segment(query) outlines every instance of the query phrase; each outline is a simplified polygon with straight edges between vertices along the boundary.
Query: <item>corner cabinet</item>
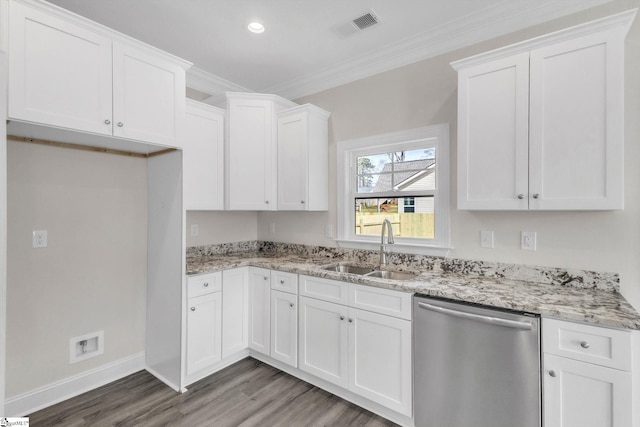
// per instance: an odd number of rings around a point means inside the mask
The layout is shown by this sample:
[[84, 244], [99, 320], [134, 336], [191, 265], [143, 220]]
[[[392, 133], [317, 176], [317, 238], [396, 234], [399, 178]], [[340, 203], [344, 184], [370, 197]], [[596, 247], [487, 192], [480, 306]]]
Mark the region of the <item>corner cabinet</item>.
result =
[[328, 120], [330, 113], [310, 104], [300, 106], [278, 113], [277, 131], [278, 139], [278, 167], [277, 171], [278, 187], [278, 210], [303, 211], [328, 210]]
[[5, 22], [8, 26], [9, 75], [8, 112], [9, 119], [89, 133], [179, 148], [185, 101], [185, 70], [191, 64], [44, 2], [12, 0], [8, 2], [8, 15]]
[[274, 95], [235, 93], [227, 93], [227, 123], [225, 143], [226, 172], [225, 170], [226, 205], [229, 210], [243, 210], [264, 211], [277, 210], [277, 113], [282, 110], [296, 106], [297, 104]]
[[631, 11], [452, 63], [458, 73], [458, 208], [472, 210], [608, 210], [623, 209], [624, 121], [623, 77], [624, 63], [624, 38], [636, 11]]
[[185, 210], [224, 210], [224, 127], [225, 111], [193, 100], [187, 100], [185, 120], [185, 136], [183, 146], [183, 172], [184, 206]]

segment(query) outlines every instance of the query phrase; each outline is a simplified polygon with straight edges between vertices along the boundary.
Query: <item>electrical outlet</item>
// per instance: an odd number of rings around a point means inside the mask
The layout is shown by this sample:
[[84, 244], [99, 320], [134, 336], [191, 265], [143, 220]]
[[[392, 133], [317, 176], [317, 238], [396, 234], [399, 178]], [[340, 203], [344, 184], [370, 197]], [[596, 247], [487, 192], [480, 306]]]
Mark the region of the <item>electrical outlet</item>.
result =
[[333, 237], [332, 229], [332, 225], [331, 224], [327, 224], [326, 226], [325, 224], [325, 236], [326, 238], [330, 238]]
[[48, 243], [47, 235], [47, 231], [45, 230], [33, 230], [32, 235], [32, 247], [35, 248], [42, 248], [47, 247]]
[[276, 232], [276, 227], [275, 222], [271, 222], [273, 223], [270, 223], [270, 232], [271, 234], [275, 234]]
[[198, 224], [192, 224], [190, 230], [191, 233], [191, 237], [197, 237], [199, 234], [199, 228]]
[[526, 250], [535, 251], [536, 249], [536, 232], [528, 231], [522, 231], [521, 234], [521, 248], [522, 250]]
[[494, 232], [491, 230], [482, 230], [480, 233], [480, 247], [485, 248], [494, 248]]

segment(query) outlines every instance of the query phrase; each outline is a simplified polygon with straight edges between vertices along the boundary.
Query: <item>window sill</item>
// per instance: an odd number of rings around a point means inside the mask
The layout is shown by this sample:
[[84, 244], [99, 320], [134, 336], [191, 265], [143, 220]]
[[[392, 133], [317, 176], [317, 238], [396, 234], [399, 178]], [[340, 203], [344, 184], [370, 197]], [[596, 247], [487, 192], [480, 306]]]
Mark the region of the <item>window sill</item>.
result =
[[[451, 249], [448, 247], [442, 247], [402, 243], [397, 243], [390, 245], [386, 245], [387, 251], [394, 253], [402, 253], [422, 255], [442, 257], [446, 257]], [[337, 239], [336, 241], [339, 247], [344, 248], [379, 251], [380, 247], [380, 243], [378, 242], [357, 240], [343, 240]]]

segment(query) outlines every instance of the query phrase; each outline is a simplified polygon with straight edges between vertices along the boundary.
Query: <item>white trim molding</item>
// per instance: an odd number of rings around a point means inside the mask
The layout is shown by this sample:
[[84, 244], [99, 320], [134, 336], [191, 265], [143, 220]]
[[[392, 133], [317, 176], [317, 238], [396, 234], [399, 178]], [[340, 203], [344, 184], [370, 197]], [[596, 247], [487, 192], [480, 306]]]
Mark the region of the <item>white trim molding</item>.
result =
[[256, 92], [252, 90], [230, 81], [205, 71], [196, 67], [191, 67], [186, 72], [186, 86], [188, 87], [213, 96], [224, 94], [226, 92]]
[[10, 398], [5, 401], [5, 412], [2, 416], [15, 417], [21, 417], [76, 396], [134, 373], [145, 369], [145, 353], [141, 352], [99, 367], [16, 396]]
[[380, 236], [370, 236], [356, 235], [353, 216], [354, 196], [353, 192], [354, 156], [362, 155], [363, 150], [370, 152], [377, 150], [396, 150], [414, 149], [417, 147], [432, 146], [436, 148], [436, 180], [437, 184], [435, 192], [437, 210], [435, 217], [435, 239], [404, 238], [398, 237], [395, 244], [388, 246], [389, 251], [438, 256], [446, 256], [450, 248], [449, 153], [449, 124], [446, 123], [384, 134], [337, 142], [337, 242], [340, 247], [375, 250], [379, 248]]
[[638, 9], [632, 9], [623, 12], [585, 23], [528, 40], [452, 62], [451, 65], [456, 71], [468, 67], [529, 51], [549, 44], [562, 42], [579, 37], [614, 28], [621, 27], [624, 35], [626, 35], [636, 15]]
[[292, 100], [375, 75], [491, 39], [612, 1], [608, 0], [546, 0], [529, 3], [527, 8], [519, 2], [503, 2], [438, 26], [399, 41], [382, 46], [374, 52], [367, 52], [313, 73], [261, 90], [263, 92], [276, 94]]

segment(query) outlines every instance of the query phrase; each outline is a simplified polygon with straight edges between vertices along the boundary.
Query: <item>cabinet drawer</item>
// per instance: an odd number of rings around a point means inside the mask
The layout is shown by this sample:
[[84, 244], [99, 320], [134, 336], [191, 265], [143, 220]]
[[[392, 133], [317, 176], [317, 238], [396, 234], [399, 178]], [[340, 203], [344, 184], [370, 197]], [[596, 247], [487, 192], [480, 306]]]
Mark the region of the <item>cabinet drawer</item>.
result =
[[627, 331], [606, 328], [545, 318], [542, 323], [543, 351], [576, 360], [627, 371], [631, 370], [631, 334]]
[[412, 306], [412, 293], [396, 291], [392, 290], [363, 285], [349, 284], [349, 306], [362, 309], [369, 311], [392, 316], [408, 320], [411, 320]]
[[300, 278], [300, 286], [299, 291], [300, 295], [306, 296], [343, 305], [348, 305], [348, 283], [333, 280], [301, 275]]
[[219, 292], [222, 288], [222, 272], [216, 272], [207, 274], [189, 277], [187, 280], [187, 298], [192, 298], [214, 292]]
[[289, 293], [296, 294], [298, 293], [298, 275], [294, 273], [290, 273], [278, 271], [271, 271], [271, 289], [277, 290]]

